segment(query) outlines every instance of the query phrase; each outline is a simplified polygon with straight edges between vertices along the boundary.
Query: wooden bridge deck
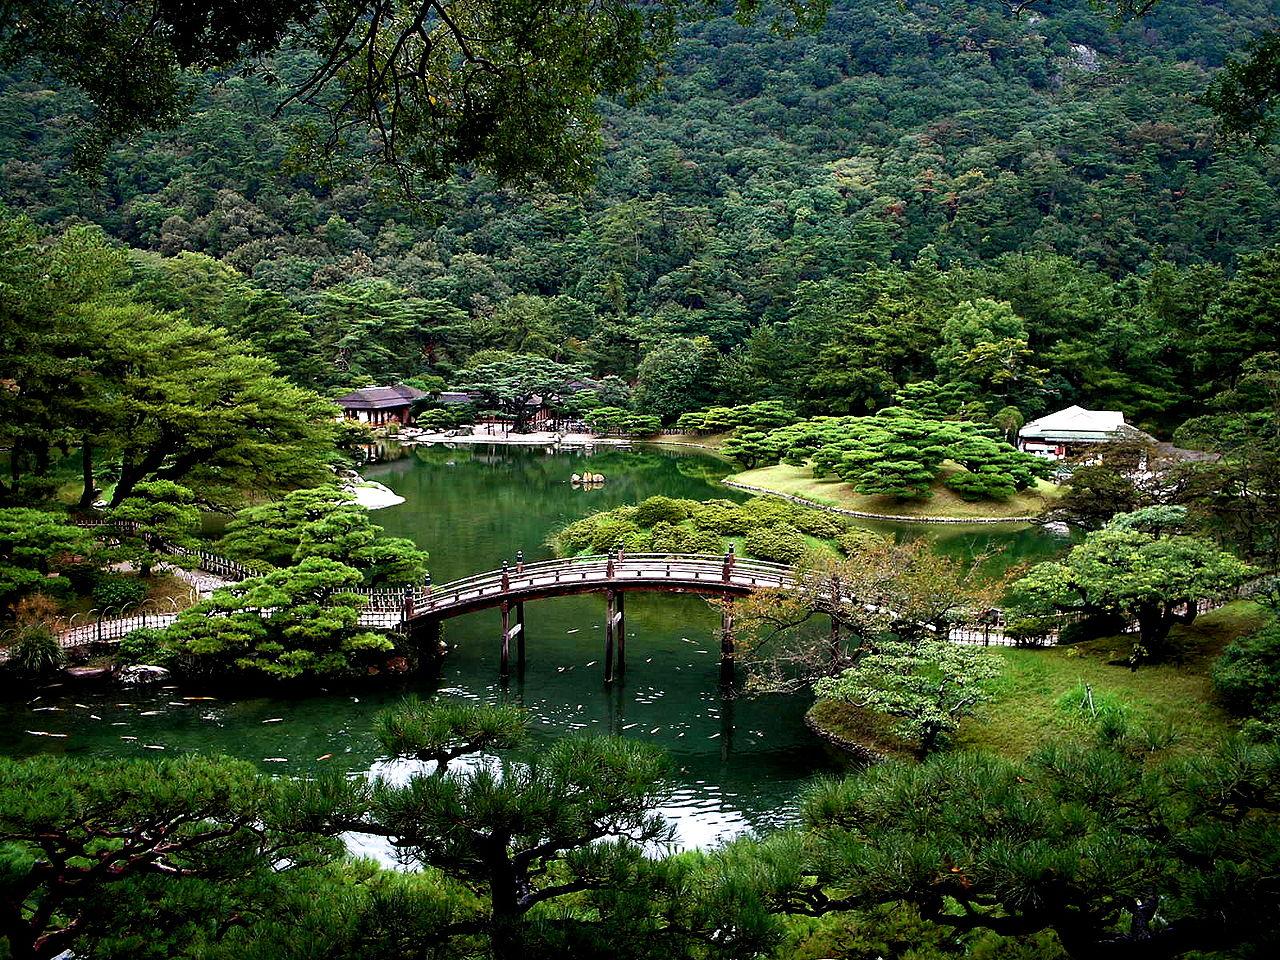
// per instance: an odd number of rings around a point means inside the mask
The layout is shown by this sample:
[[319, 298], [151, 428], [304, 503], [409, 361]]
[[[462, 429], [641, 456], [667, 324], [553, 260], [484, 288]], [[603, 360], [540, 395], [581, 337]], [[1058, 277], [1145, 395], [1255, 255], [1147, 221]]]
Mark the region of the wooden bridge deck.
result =
[[739, 597], [760, 589], [779, 587], [793, 582], [793, 569], [786, 565], [750, 560], [728, 559], [723, 555], [667, 554], [638, 554], [582, 557], [523, 564], [453, 581], [437, 587], [416, 590], [406, 605], [407, 619], [444, 619], [480, 609], [538, 599], [609, 590], [681, 592]]

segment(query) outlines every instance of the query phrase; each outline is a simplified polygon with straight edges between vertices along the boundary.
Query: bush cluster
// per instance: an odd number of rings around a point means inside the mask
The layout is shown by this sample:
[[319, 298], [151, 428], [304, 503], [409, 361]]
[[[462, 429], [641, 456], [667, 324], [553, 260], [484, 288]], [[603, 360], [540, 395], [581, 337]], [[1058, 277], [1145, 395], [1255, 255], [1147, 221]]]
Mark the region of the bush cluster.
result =
[[806, 535], [833, 542], [833, 547], [848, 552], [872, 534], [854, 529], [841, 517], [772, 497], [755, 497], [741, 504], [723, 498], [705, 502], [656, 496], [633, 506], [624, 506], [589, 516], [568, 525], [552, 537], [552, 543], [562, 555], [609, 552], [620, 547], [629, 552], [686, 553], [721, 553], [728, 549], [728, 538], [745, 537], [742, 548], [748, 556], [780, 562], [795, 562], [809, 547]]
[[745, 540], [746, 551], [751, 557], [782, 563], [794, 563], [802, 557], [808, 548], [808, 544], [800, 530], [788, 523], [783, 523], [776, 526], [753, 529], [747, 533]]
[[1226, 707], [1237, 715], [1257, 721], [1270, 727], [1273, 736], [1280, 728], [1280, 623], [1273, 623], [1258, 631], [1236, 640], [1227, 647], [1212, 669], [1212, 680], [1216, 693]]
[[146, 597], [148, 590], [146, 583], [136, 577], [104, 572], [99, 574], [95, 579], [92, 594], [94, 605], [101, 610], [110, 607], [117, 608], [139, 603]]

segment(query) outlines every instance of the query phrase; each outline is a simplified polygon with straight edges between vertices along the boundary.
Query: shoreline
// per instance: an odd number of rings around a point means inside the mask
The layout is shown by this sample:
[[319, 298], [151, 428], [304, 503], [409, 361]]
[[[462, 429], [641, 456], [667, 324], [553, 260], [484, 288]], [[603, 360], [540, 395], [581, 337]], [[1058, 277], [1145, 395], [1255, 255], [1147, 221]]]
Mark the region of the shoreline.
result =
[[474, 434], [451, 436], [441, 433], [423, 434], [419, 436], [406, 437], [395, 435], [387, 438], [405, 447], [419, 444], [438, 445], [442, 444], [477, 445], [555, 446], [575, 448], [599, 446], [630, 447], [633, 441], [624, 438], [600, 437], [589, 434], [559, 434], [547, 431], [524, 434]]

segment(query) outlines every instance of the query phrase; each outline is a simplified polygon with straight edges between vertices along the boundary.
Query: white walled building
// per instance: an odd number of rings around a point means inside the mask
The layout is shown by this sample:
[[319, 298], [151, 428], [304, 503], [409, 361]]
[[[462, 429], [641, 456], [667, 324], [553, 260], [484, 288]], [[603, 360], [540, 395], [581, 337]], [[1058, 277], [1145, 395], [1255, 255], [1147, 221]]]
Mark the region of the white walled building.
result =
[[1054, 460], [1080, 453], [1080, 447], [1123, 439], [1139, 439], [1145, 437], [1143, 433], [1125, 422], [1124, 414], [1119, 411], [1090, 411], [1076, 404], [1027, 423], [1018, 432], [1018, 449]]

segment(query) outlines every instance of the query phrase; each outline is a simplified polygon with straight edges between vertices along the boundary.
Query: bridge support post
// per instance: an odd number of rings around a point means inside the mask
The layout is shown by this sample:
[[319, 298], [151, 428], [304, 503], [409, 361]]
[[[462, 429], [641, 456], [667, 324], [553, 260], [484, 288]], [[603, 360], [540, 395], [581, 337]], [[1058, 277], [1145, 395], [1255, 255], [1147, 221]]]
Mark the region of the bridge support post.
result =
[[603, 655], [604, 675], [604, 682], [607, 684], [612, 682], [613, 678], [614, 665], [613, 661], [614, 651], [615, 613], [616, 596], [615, 591], [611, 589], [605, 592], [606, 600], [605, 646]]
[[614, 616], [617, 626], [616, 657], [616, 670], [620, 675], [625, 669], [626, 622], [625, 617], [625, 593], [619, 590], [616, 595], [616, 612]]
[[510, 643], [510, 604], [504, 600], [501, 604], [501, 642], [500, 665], [500, 676], [504, 678], [509, 675]]
[[522, 601], [515, 604], [515, 616], [517, 636], [517, 670], [523, 674], [525, 666], [525, 642], [524, 619], [524, 605]]
[[720, 678], [722, 684], [731, 684], [735, 677], [734, 601], [726, 600], [722, 606]]

